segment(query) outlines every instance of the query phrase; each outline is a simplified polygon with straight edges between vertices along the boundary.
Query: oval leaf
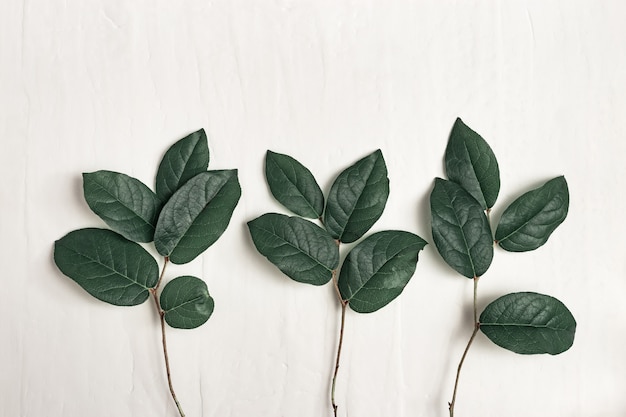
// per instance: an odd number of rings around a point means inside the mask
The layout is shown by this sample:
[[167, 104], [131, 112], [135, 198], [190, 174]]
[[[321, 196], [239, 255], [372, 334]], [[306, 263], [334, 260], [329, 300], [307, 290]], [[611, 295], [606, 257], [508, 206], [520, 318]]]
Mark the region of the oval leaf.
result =
[[382, 215], [389, 193], [389, 182], [386, 165], [381, 151], [378, 150], [360, 160], [339, 174], [331, 187], [327, 201], [324, 216], [324, 225], [333, 238], [337, 239], [344, 243], [352, 243], [364, 235]]
[[241, 194], [236, 170], [225, 170], [221, 171], [211, 171], [200, 173], [185, 183], [168, 201], [161, 211], [157, 224], [155, 234], [155, 245], [157, 250], [161, 255], [166, 256], [175, 264], [183, 264], [191, 261], [215, 242], [223, 233], [228, 225]]
[[342, 297], [354, 311], [362, 313], [374, 312], [388, 304], [400, 294], [414, 273], [418, 259], [418, 252], [423, 249], [427, 242], [415, 234], [403, 231], [382, 231], [367, 237], [353, 248], [346, 258], [342, 266], [338, 284]]
[[111, 304], [123, 306], [129, 306], [141, 304], [149, 297], [149, 289], [156, 285], [158, 278], [158, 266], [154, 258], [138, 244], [130, 241], [115, 232], [103, 229], [88, 228], [73, 231], [55, 242], [54, 260], [61, 272], [73, 280], [94, 297]]
[[331, 279], [333, 270], [339, 265], [339, 252], [337, 244], [326, 231], [309, 221], [296, 217], [289, 217], [281, 214], [269, 213], [247, 223], [257, 250], [284, 273], [295, 281], [316, 285], [323, 285]]
[[571, 313], [563, 303], [556, 299], [546, 295], [529, 292], [522, 292], [509, 294], [499, 298], [487, 306], [480, 316], [480, 328], [485, 335], [496, 344], [508, 350], [521, 354], [538, 354], [547, 353], [553, 355], [561, 353], [569, 349], [573, 344], [576, 327], [576, 322]]
[[483, 209], [491, 208], [496, 202], [500, 187], [499, 167], [495, 156], [491, 148], [483, 138], [463, 123], [461, 119], [457, 118], [450, 135], [445, 154], [445, 163], [447, 176], [450, 180], [459, 184], [479, 202]]
[[484, 274], [490, 266], [493, 255], [493, 242], [488, 221], [482, 208], [474, 198], [458, 185], [452, 182], [437, 178], [430, 198], [433, 240], [439, 252], [448, 265], [463, 275], [469, 278], [478, 277]]
[[163, 311], [165, 320], [171, 327], [185, 329], [192, 329], [200, 326], [206, 322], [214, 311], [214, 300], [209, 294], [206, 283], [200, 279], [192, 276], [180, 276], [167, 283], [160, 296], [160, 304]]
[[504, 211], [500, 220], [495, 234], [495, 238], [498, 244], [507, 251], [518, 252], [534, 250], [546, 243], [551, 234], [566, 218], [569, 205], [569, 195], [567, 183], [564, 177], [560, 176], [549, 181], [541, 187], [526, 193], [518, 198]]
[[324, 206], [324, 198], [321, 189], [310, 171], [299, 162], [290, 156], [272, 152], [268, 150], [266, 155], [265, 166], [266, 178], [271, 192], [278, 201], [295, 214], [308, 218], [317, 218], [321, 217]]
[[130, 240], [138, 242], [149, 242], [153, 240], [155, 227], [160, 204], [156, 196], [148, 187], [138, 180], [121, 173], [101, 170], [96, 172], [83, 174], [83, 184], [84, 196], [90, 208], [114, 230]]
[[159, 166], [156, 177], [156, 193], [161, 202], [164, 203], [184, 184], [190, 179], [198, 174], [207, 170], [209, 159], [209, 153], [207, 137], [203, 128], [178, 141], [169, 148], [165, 154]]

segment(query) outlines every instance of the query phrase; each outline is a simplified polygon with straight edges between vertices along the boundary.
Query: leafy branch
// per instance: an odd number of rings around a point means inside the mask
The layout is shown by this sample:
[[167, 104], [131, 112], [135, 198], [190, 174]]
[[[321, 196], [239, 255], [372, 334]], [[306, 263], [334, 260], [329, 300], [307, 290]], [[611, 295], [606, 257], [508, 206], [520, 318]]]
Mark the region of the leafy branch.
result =
[[[372, 234], [360, 240], [382, 215], [389, 193], [389, 182], [386, 165], [381, 151], [377, 150], [358, 161], [340, 173], [334, 181], [326, 199], [311, 172], [298, 161], [289, 156], [268, 151], [266, 157], [265, 172], [270, 191], [278, 201], [297, 216], [290, 217], [282, 214], [267, 213], [247, 223], [252, 239], [258, 251], [290, 278], [296, 281], [318, 286], [326, 284], [331, 281], [341, 307], [341, 320], [339, 338], [330, 387], [330, 403], [335, 417], [339, 409], [334, 397], [343, 343], [347, 307], [358, 313], [371, 313], [387, 305], [401, 293], [415, 271], [419, 252], [427, 243], [419, 236], [405, 231], [389, 230]], [[358, 242], [346, 256], [340, 269], [340, 244]], [[320, 226], [304, 218], [320, 221]]]
[[477, 297], [479, 279], [488, 269], [493, 258], [494, 242], [506, 251], [517, 252], [534, 250], [545, 244], [552, 233], [566, 218], [569, 204], [569, 196], [567, 184], [563, 176], [552, 179], [539, 188], [523, 194], [505, 209], [497, 226], [494, 239], [490, 223], [490, 212], [497, 199], [500, 187], [499, 166], [493, 151], [481, 136], [457, 119], [451, 132], [445, 154], [445, 167], [449, 180], [437, 178], [430, 197], [433, 240], [438, 251], [446, 263], [462, 275], [474, 280], [473, 307], [474, 324], [472, 333], [458, 365], [452, 398], [449, 404], [450, 417], [454, 414], [461, 371], [469, 350], [479, 330], [497, 345], [519, 354], [559, 354], [570, 348], [574, 340], [576, 322], [570, 311], [559, 300], [546, 295], [530, 292], [511, 293], [501, 297], [490, 303], [478, 318]]
[[[241, 194], [236, 170], [208, 171], [209, 153], [207, 138], [204, 130], [199, 130], [178, 141], [167, 150], [159, 166], [156, 177], [156, 193], [138, 180], [118, 172], [102, 171], [83, 174], [84, 197], [90, 208], [113, 230], [94, 228], [74, 230], [55, 242], [54, 260], [61, 272], [73, 280], [95, 298], [114, 305], [131, 306], [141, 304], [152, 295], [160, 321], [164, 359], [169, 390], [181, 417], [184, 413], [173, 388], [166, 338], [165, 323], [174, 328], [191, 329], [204, 324], [213, 313], [214, 303], [203, 280], [192, 276], [182, 276], [172, 279], [160, 290], [168, 263], [183, 264], [193, 260], [216, 241], [227, 227]], [[147, 243], [153, 241], [157, 252], [163, 257], [163, 265], [160, 275], [156, 261], [138, 242]]]

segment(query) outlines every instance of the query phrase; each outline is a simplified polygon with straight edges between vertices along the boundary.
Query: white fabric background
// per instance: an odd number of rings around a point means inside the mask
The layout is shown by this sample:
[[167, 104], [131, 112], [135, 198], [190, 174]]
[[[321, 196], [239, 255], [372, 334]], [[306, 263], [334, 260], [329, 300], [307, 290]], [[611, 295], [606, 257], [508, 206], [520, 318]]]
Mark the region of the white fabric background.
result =
[[[80, 173], [103, 169], [125, 172], [152, 186], [159, 159], [171, 143], [202, 126], [208, 131], [212, 168], [239, 168], [243, 196], [225, 235], [198, 260], [169, 270], [167, 278], [192, 273], [206, 280], [217, 305], [212, 319], [198, 330], [168, 330], [174, 385], [188, 416], [331, 417], [328, 392], [338, 333], [339, 309], [331, 286], [313, 287], [290, 281], [255, 251], [244, 223], [268, 211], [286, 212], [270, 195], [262, 172], [266, 149], [292, 155], [310, 168], [326, 191], [337, 172], [380, 147], [387, 162], [392, 191], [385, 211], [373, 231], [399, 227], [430, 239], [428, 199], [434, 176], [444, 176], [442, 159], [450, 128], [458, 115], [490, 143], [501, 165], [502, 188], [494, 219], [515, 196], [563, 173], [570, 184], [570, 215], [542, 249], [521, 255], [497, 250], [490, 271], [481, 279], [480, 305], [512, 291], [535, 291], [559, 297], [573, 312], [579, 325], [573, 349], [559, 356], [519, 356], [499, 348], [480, 335], [467, 358], [457, 402], [457, 416], [620, 417], [626, 415], [626, 325], [624, 235], [626, 100], [626, 8], [621, 1], [544, 1], [204, 0], [172, 1], [4, 0], [0, 5], [0, 175], [1, 295], [0, 416], [176, 416], [163, 370], [158, 322], [151, 303], [131, 308], [115, 307], [95, 300], [57, 270], [52, 261], [53, 242], [73, 229], [104, 225], [83, 202]], [[431, 243], [421, 254], [416, 274], [399, 299], [371, 316], [348, 312], [344, 356], [336, 388], [341, 417], [446, 417], [456, 366], [471, 330], [471, 283], [443, 264]]]

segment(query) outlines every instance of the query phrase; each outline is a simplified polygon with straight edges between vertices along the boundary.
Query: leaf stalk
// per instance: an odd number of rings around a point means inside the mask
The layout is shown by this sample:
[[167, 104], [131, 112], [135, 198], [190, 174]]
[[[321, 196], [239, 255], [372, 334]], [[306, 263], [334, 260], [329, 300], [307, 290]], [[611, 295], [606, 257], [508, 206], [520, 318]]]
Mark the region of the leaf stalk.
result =
[[165, 257], [162, 271], [155, 287], [150, 289], [160, 320], [162, 339], [162, 343], [165, 365], [168, 382], [169, 390], [178, 410], [180, 417], [185, 417], [185, 415], [174, 391], [171, 374], [167, 345], [165, 326], [165, 321], [164, 317], [165, 313], [161, 308], [157, 292], [165, 272], [169, 259], [168, 257]]
[[338, 407], [335, 401], [335, 394], [336, 382], [339, 368], [340, 364], [340, 360], [343, 342], [343, 338], [345, 326], [345, 318], [348, 302], [342, 298], [338, 285], [337, 270], [334, 270], [332, 274], [333, 285], [341, 305], [341, 320], [339, 338], [335, 364], [334, 371], [331, 386], [331, 406], [333, 410], [334, 417], [337, 417], [337, 411]]
[[448, 404], [449, 406], [449, 416], [454, 417], [454, 410], [461, 370], [469, 350], [480, 328], [480, 324], [478, 320], [477, 307], [477, 292], [479, 277], [474, 277], [473, 306], [473, 310], [474, 328], [470, 338], [466, 346], [458, 366], [456, 375], [455, 382], [452, 399]]

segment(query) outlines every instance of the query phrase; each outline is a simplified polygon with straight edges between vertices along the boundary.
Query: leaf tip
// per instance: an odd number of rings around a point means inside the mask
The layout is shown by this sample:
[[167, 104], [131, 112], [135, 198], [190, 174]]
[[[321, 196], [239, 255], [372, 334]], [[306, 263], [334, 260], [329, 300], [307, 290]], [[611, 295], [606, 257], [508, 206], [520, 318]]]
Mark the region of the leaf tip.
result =
[[198, 138], [196, 143], [201, 142], [203, 142], [207, 144], [208, 147], [208, 140], [206, 132], [204, 128], [201, 128], [195, 131], [190, 135], [188, 136], [195, 136]]
[[457, 117], [453, 125], [453, 129], [451, 130], [454, 130], [458, 128], [467, 128], [467, 126], [464, 122], [460, 117]]
[[81, 175], [83, 182], [94, 176], [93, 175], [97, 172], [83, 172]]

